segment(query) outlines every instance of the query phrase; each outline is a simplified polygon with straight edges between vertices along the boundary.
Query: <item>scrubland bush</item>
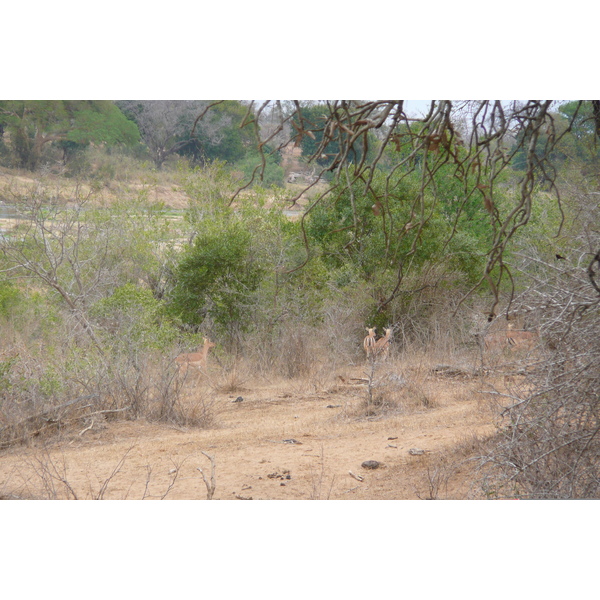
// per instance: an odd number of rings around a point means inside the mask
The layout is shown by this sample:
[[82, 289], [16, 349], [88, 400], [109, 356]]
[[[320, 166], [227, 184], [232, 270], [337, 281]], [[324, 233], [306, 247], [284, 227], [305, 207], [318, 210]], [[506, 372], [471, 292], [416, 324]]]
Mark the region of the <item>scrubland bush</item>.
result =
[[[60, 198], [60, 194], [40, 184], [30, 195], [16, 196], [17, 206], [24, 218], [22, 225], [0, 239], [1, 271], [15, 281], [4, 279], [0, 284], [0, 349], [2, 381], [0, 412], [0, 444], [9, 445], [51, 431], [56, 431], [94, 415], [147, 418], [164, 420], [178, 424], [198, 424], [209, 420], [205, 411], [189, 413], [182, 403], [182, 387], [173, 364], [175, 346], [186, 341], [166, 313], [163, 302], [153, 295], [161, 289], [158, 272], [165, 263], [157, 247], [165, 226], [156, 212], [138, 204], [118, 204], [109, 210], [87, 205], [89, 198], [76, 196], [68, 206]], [[168, 254], [168, 242], [161, 249]]]
[[92, 418], [100, 420], [144, 418], [153, 421], [163, 421], [180, 426], [210, 426], [213, 420], [210, 400], [198, 396], [192, 400], [187, 397], [186, 380], [180, 376], [171, 355], [155, 349], [139, 347], [133, 350], [134, 345], [106, 346], [102, 352], [89, 343], [74, 342], [72, 338], [66, 337], [61, 340], [55, 338], [51, 349], [42, 343], [30, 352], [16, 346], [3, 347], [0, 364], [0, 444], [3, 448], [16, 443], [26, 442], [33, 437], [81, 427]]
[[535, 350], [520, 357], [520, 371], [522, 382], [510, 385], [507, 391], [498, 390], [499, 414], [499, 434], [488, 452], [483, 486], [491, 497], [517, 496], [522, 498], [551, 499], [600, 498], [600, 476], [598, 458], [600, 446], [597, 434], [600, 430], [600, 373], [598, 366], [600, 359], [600, 294], [592, 284], [600, 266], [592, 262], [588, 265], [546, 264], [545, 281], [539, 280], [515, 301], [515, 309], [527, 312], [537, 324], [540, 338]]

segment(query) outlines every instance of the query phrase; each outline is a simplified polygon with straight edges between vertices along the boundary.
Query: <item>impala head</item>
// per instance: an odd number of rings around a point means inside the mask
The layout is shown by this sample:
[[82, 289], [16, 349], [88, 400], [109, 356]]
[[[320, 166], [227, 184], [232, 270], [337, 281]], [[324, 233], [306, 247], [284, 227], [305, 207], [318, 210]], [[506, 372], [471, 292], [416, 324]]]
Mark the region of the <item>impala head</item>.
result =
[[372, 328], [366, 328], [366, 330], [368, 333], [369, 337], [371, 337], [375, 336], [376, 328], [376, 327]]

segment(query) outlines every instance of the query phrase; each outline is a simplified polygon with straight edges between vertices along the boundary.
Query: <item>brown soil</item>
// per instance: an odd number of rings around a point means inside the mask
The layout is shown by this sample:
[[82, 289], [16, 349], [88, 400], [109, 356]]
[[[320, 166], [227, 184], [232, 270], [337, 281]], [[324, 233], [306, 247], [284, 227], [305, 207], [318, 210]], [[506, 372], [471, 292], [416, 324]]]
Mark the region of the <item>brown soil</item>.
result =
[[[227, 392], [220, 392], [224, 379], [220, 369], [213, 366], [197, 387], [188, 386], [188, 403], [209, 402], [215, 425], [209, 429], [182, 428], [142, 421], [117, 421], [65, 429], [57, 440], [34, 440], [27, 448], [13, 448], [0, 454], [0, 497], [72, 497], [56, 476], [59, 472], [78, 498], [97, 498], [106, 482], [104, 499], [160, 498], [168, 491], [167, 499], [205, 499], [208, 491], [198, 467], [210, 479], [211, 463], [202, 452], [214, 457], [216, 485], [213, 499], [355, 499], [480, 498], [479, 488], [474, 484], [477, 448], [479, 441], [493, 433], [492, 414], [481, 394], [478, 378], [449, 376], [391, 361], [379, 370], [380, 381], [406, 381], [383, 386], [387, 405], [368, 412], [365, 407], [367, 391], [364, 366], [350, 367], [334, 375], [337, 382], [319, 385], [313, 381], [284, 380], [272, 382], [250, 379]], [[360, 466], [367, 460], [379, 461], [379, 468], [372, 470]], [[176, 480], [169, 491], [169, 484], [176, 474]], [[122, 460], [119, 471], [111, 477]]]

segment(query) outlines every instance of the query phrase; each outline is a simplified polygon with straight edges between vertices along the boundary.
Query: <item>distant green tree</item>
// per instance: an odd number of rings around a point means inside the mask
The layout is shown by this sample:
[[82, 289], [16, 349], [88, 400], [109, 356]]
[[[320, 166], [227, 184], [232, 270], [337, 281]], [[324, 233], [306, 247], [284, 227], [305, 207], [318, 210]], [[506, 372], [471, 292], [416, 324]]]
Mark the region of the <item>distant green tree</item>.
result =
[[558, 112], [572, 125], [570, 130], [576, 156], [586, 161], [597, 161], [600, 157], [600, 149], [597, 143], [596, 132], [596, 118], [592, 101], [584, 101], [580, 104], [577, 100], [559, 106]]
[[184, 251], [175, 269], [173, 290], [170, 296], [170, 312], [186, 325], [197, 328], [207, 317], [211, 317], [214, 322], [225, 327], [244, 328], [243, 320], [247, 313], [247, 298], [259, 285], [263, 272], [263, 268], [252, 251], [252, 234], [243, 222], [226, 211], [220, 217], [204, 220], [198, 224], [198, 232], [192, 245]]
[[[572, 101], [559, 106], [557, 111], [553, 112], [548, 120], [548, 127], [538, 135], [535, 147], [536, 156], [543, 156], [547, 153], [556, 168], [566, 162], [575, 160], [590, 164], [596, 164], [600, 157], [600, 149], [597, 144], [595, 118], [592, 101]], [[527, 141], [532, 133], [525, 129], [518, 132], [517, 141], [518, 150], [513, 157], [512, 165], [514, 169], [521, 170], [526, 169]], [[547, 152], [548, 146], [552, 146], [552, 152]]]
[[[304, 156], [314, 156], [323, 139], [323, 132], [327, 117], [327, 111], [325, 107], [319, 104], [311, 106], [306, 106], [296, 113], [292, 120], [292, 131], [297, 137]], [[317, 160], [318, 164], [324, 166], [327, 162], [327, 155], [336, 155], [339, 151], [339, 143], [336, 141], [331, 141], [323, 150]], [[312, 129], [310, 135], [304, 135], [303, 131], [308, 128]]]
[[203, 165], [206, 161], [215, 160], [226, 161], [230, 164], [243, 159], [247, 153], [257, 149], [252, 128], [248, 126], [242, 127], [248, 108], [238, 101], [228, 100], [208, 104], [213, 104], [196, 124], [194, 130], [191, 122], [189, 129], [180, 137], [183, 144], [178, 153], [192, 157], [197, 162]]
[[[450, 271], [459, 271], [471, 282], [476, 281], [485, 259], [485, 249], [492, 237], [491, 224], [479, 194], [465, 198], [461, 183], [452, 179], [452, 167], [446, 166], [436, 176], [437, 187], [421, 198], [419, 194], [419, 185], [422, 175], [418, 170], [409, 175], [397, 174], [391, 177], [381, 172], [376, 174], [372, 181], [371, 193], [365, 193], [360, 184], [342, 191], [334, 201], [317, 205], [308, 215], [306, 230], [310, 241], [318, 245], [325, 263], [335, 270], [349, 263], [358, 268], [362, 278], [368, 281], [387, 273], [404, 272], [418, 273], [423, 266], [436, 262]], [[384, 199], [383, 191], [387, 186], [388, 191]]]
[[557, 111], [571, 121], [571, 127], [573, 132], [576, 137], [581, 138], [595, 134], [595, 124], [592, 101], [584, 101], [580, 103], [579, 101], [572, 101], [561, 105]]
[[[325, 104], [313, 104], [302, 108], [295, 113], [292, 119], [292, 131], [300, 145], [304, 156], [316, 157], [317, 165], [328, 166], [333, 162], [332, 158], [339, 154], [341, 146], [349, 141], [349, 133], [341, 129], [335, 131], [327, 129], [326, 144], [321, 148], [319, 156], [315, 156], [324, 140], [329, 110]], [[377, 138], [369, 132], [366, 136], [362, 136], [349, 146], [346, 160], [351, 163], [359, 163], [367, 150], [367, 156], [372, 156], [374, 148], [377, 144]], [[309, 129], [309, 133], [304, 132]]]
[[264, 172], [262, 168], [262, 156], [256, 151], [246, 153], [245, 157], [234, 164], [234, 168], [242, 172], [245, 180], [250, 180], [254, 174], [256, 182], [266, 187], [273, 185], [283, 187], [284, 183], [284, 169], [280, 166], [281, 160], [281, 154], [278, 152], [271, 152], [267, 148], [268, 153], [264, 155]]
[[12, 315], [13, 311], [19, 307], [22, 303], [21, 295], [17, 287], [9, 281], [0, 280], [0, 318], [8, 318]]
[[111, 101], [0, 101], [0, 124], [9, 134], [12, 149], [17, 158], [19, 166], [33, 171], [38, 165], [44, 149], [48, 144], [62, 145], [65, 155], [92, 142], [113, 145], [120, 144], [133, 145], [139, 141], [139, 132], [135, 124], [126, 118], [120, 110]]
[[184, 168], [181, 171], [181, 186], [189, 198], [189, 207], [185, 214], [185, 220], [191, 224], [195, 232], [197, 225], [209, 217], [213, 217], [226, 209], [239, 184], [232, 175], [231, 171], [224, 162], [216, 160], [189, 170]]
[[251, 127], [241, 127], [248, 108], [238, 101], [185, 101], [163, 100], [158, 101], [136, 100], [117, 101], [117, 106], [138, 125], [142, 137], [158, 170], [170, 156], [176, 154], [190, 157], [195, 163], [203, 165], [213, 159], [232, 163], [243, 158], [247, 150], [252, 147], [253, 132]]
[[101, 327], [98, 335], [106, 345], [131, 349], [150, 348], [164, 349], [172, 343], [176, 336], [176, 330], [166, 315], [164, 302], [155, 298], [150, 289], [133, 283], [128, 283], [115, 289], [112, 295], [102, 298], [91, 307], [90, 313]]

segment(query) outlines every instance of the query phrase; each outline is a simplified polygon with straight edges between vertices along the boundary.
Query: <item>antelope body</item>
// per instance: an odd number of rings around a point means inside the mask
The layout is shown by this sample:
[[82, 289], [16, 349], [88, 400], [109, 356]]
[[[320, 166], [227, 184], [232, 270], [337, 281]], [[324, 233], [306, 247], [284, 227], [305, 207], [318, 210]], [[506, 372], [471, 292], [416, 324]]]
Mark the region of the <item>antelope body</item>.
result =
[[534, 332], [522, 330], [513, 330], [509, 324], [509, 330], [507, 336], [508, 342], [512, 348], [510, 349], [515, 349], [520, 346], [523, 347], [532, 348], [537, 340], [539, 336], [537, 332]]
[[385, 335], [375, 342], [374, 350], [374, 354], [376, 357], [380, 356], [384, 359], [386, 359], [389, 351], [389, 345], [392, 333], [392, 328], [384, 328]]
[[376, 341], [376, 334], [375, 332], [376, 328], [367, 328], [368, 335], [364, 338], [363, 345], [367, 358], [373, 354], [375, 349]]
[[204, 344], [201, 350], [197, 352], [180, 354], [175, 360], [179, 366], [179, 371], [185, 370], [187, 372], [188, 367], [193, 367], [199, 369], [199, 370], [207, 365], [208, 351], [216, 345], [210, 339], [206, 338], [204, 340]]
[[520, 348], [532, 348], [540, 335], [536, 332], [521, 330], [515, 330], [510, 322], [507, 329], [503, 331], [485, 336], [484, 341], [484, 346], [487, 351], [498, 348], [503, 349], [507, 347], [513, 350]]

